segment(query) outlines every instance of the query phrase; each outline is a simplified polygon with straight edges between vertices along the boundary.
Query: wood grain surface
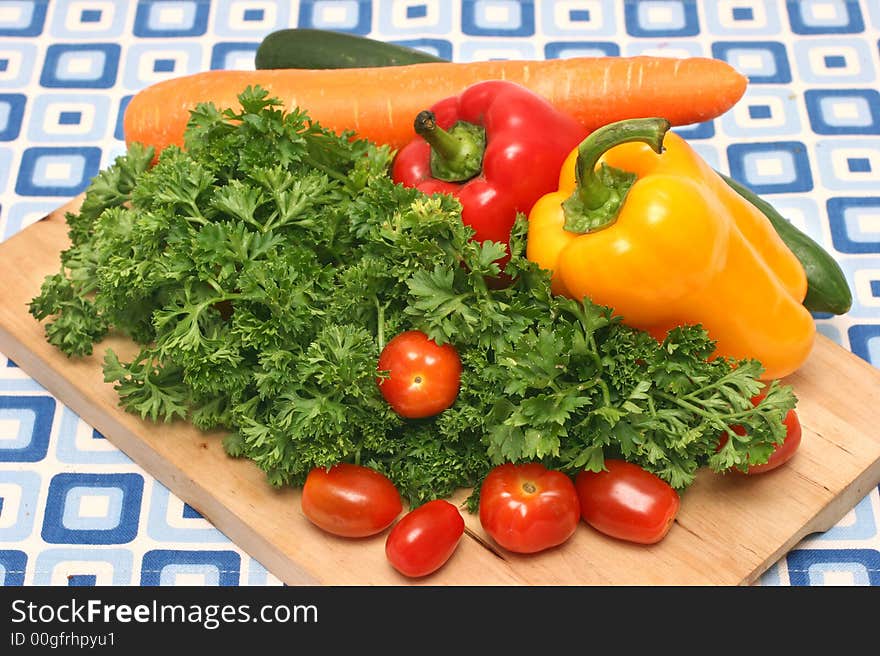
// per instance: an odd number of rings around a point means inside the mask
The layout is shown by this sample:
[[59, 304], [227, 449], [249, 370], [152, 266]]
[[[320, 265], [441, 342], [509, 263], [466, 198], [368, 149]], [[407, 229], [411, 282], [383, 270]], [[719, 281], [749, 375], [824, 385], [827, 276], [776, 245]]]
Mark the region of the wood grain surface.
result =
[[220, 530], [285, 583], [319, 585], [748, 585], [808, 534], [829, 529], [880, 482], [880, 371], [820, 334], [806, 365], [784, 382], [794, 385], [803, 432], [802, 446], [787, 466], [760, 476], [718, 475], [704, 470], [682, 496], [682, 506], [675, 524], [662, 542], [648, 547], [611, 539], [582, 524], [573, 538], [559, 548], [524, 557], [496, 548], [482, 530], [477, 517], [465, 514], [468, 530], [453, 558], [439, 571], [426, 579], [408, 580], [390, 567], [383, 552], [386, 534], [355, 540], [333, 537], [312, 526], [301, 513], [297, 489], [274, 490], [254, 464], [225, 456], [218, 433], [203, 433], [185, 423], [154, 424], [119, 409], [112, 385], [103, 382], [101, 363], [106, 345], [127, 357], [134, 347], [122, 337], [108, 337], [89, 358], [69, 359], [45, 341], [43, 326], [28, 313], [27, 304], [38, 292], [43, 278], [59, 269], [59, 254], [68, 244], [64, 213], [77, 206], [78, 198], [0, 244], [0, 278], [3, 282], [3, 298], [0, 304], [0, 351], [184, 501], [196, 508]]

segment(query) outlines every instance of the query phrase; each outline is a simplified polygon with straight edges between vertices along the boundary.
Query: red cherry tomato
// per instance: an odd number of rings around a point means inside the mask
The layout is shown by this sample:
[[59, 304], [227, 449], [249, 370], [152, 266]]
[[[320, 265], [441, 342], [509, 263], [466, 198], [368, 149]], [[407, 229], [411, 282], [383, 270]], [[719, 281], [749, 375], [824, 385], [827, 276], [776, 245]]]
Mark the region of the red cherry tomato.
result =
[[433, 573], [445, 564], [452, 555], [457, 547], [465, 527], [464, 520], [456, 507], [447, 501], [438, 499], [426, 503], [407, 513], [390, 531], [386, 541], [386, 556], [393, 567], [405, 576], [420, 577]]
[[606, 470], [601, 472], [581, 471], [575, 479], [582, 517], [586, 523], [603, 533], [616, 538], [642, 544], [652, 544], [660, 541], [668, 532], [680, 508], [680, 497], [672, 487], [660, 478], [637, 465], [626, 461], [607, 459], [605, 463]]
[[[783, 422], [786, 426], [787, 432], [782, 443], [776, 445], [767, 462], [757, 465], [752, 465], [744, 472], [736, 468], [732, 468], [735, 472], [751, 475], [765, 473], [777, 468], [790, 460], [800, 446], [802, 435], [802, 429], [797, 412], [793, 409], [788, 412]], [[745, 435], [747, 431], [741, 426], [737, 425], [731, 427], [734, 432], [740, 435]], [[726, 433], [720, 437], [718, 449], [722, 448], [729, 438]]]
[[574, 485], [569, 477], [561, 472], [548, 469], [540, 463], [514, 464], [507, 463], [494, 468], [485, 478], [481, 486], [479, 513], [482, 526], [495, 542], [509, 551], [524, 553], [535, 553], [561, 544], [572, 536], [580, 521], [579, 503]]
[[302, 490], [301, 505], [303, 513], [314, 524], [327, 532], [344, 537], [364, 537], [376, 534], [390, 526], [403, 509], [399, 492], [389, 479], [375, 470], [355, 464], [340, 463], [327, 470], [323, 468], [315, 468], [308, 474]]
[[461, 363], [456, 349], [450, 344], [438, 345], [421, 331], [407, 331], [397, 335], [384, 346], [378, 361], [378, 370], [390, 372], [389, 378], [379, 378], [379, 388], [384, 398], [399, 415], [408, 418], [424, 418], [438, 414], [452, 405], [459, 392], [461, 369]]

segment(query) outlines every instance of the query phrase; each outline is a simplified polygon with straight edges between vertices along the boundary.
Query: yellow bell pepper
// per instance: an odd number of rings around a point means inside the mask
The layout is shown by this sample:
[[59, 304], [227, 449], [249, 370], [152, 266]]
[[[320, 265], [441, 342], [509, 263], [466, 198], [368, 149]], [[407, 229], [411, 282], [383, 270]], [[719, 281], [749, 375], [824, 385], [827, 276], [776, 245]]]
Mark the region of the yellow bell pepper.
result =
[[804, 268], [761, 212], [731, 189], [709, 165], [662, 119], [636, 119], [610, 124], [594, 132], [571, 153], [562, 168], [558, 190], [540, 198], [529, 214], [526, 257], [552, 272], [552, 292], [577, 299], [588, 297], [595, 303], [613, 308], [626, 324], [647, 331], [660, 341], [676, 325], [701, 324], [715, 341], [717, 356], [760, 360], [766, 381], [793, 373], [809, 356], [815, 337], [815, 322], [802, 303], [808, 287]]

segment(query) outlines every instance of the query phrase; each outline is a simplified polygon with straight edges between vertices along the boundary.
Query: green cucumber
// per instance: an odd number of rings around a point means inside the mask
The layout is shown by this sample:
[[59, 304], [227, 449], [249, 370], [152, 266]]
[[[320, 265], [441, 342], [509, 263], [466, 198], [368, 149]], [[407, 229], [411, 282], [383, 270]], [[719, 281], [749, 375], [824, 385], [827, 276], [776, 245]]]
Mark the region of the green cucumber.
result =
[[852, 294], [842, 270], [834, 258], [810, 237], [785, 218], [770, 204], [744, 185], [725, 175], [719, 173], [728, 185], [741, 196], [747, 200], [766, 216], [785, 243], [803, 265], [807, 276], [808, 288], [803, 305], [812, 312], [840, 315], [849, 311], [852, 304]]
[[434, 55], [413, 48], [335, 31], [305, 28], [287, 28], [270, 33], [260, 42], [255, 57], [255, 69], [332, 69], [366, 67], [381, 67], [447, 61]]

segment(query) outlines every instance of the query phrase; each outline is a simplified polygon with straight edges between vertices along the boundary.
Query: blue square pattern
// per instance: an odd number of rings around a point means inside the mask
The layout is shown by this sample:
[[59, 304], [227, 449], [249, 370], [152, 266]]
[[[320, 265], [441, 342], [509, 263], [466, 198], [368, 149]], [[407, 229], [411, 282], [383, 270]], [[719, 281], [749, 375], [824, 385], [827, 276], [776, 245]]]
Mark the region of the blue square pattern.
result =
[[183, 505], [182, 517], [186, 519], [199, 519], [204, 517], [197, 510], [185, 502]]
[[93, 574], [74, 574], [69, 576], [68, 577], [68, 586], [73, 587], [92, 587], [96, 585], [97, 580], [97, 576]]
[[442, 59], [453, 60], [453, 49], [452, 44], [449, 40], [438, 39], [422, 38], [420, 39], [407, 39], [390, 41], [392, 43], [420, 50], [436, 56]]
[[51, 44], [46, 51], [46, 56], [39, 83], [46, 88], [110, 88], [115, 85], [121, 48], [118, 44], [106, 43], [90, 43], [86, 44]]
[[33, 527], [41, 492], [41, 476], [34, 471], [20, 471], [5, 469], [0, 477], [0, 499], [2, 499], [2, 512], [0, 512], [0, 544], [9, 544], [30, 540], [33, 533]]
[[416, 37], [423, 37], [431, 34], [449, 36], [453, 29], [453, 11], [458, 3], [442, 2], [438, 0], [433, 0], [401, 2], [394, 0], [382, 0], [373, 4], [377, 6], [376, 17], [378, 24], [378, 33], [395, 37], [403, 37], [409, 35]]
[[787, 0], [786, 5], [792, 32], [805, 35], [856, 33], [864, 31], [864, 22], [858, 0]]
[[509, 37], [521, 37], [535, 35], [535, 9], [533, 0], [462, 0], [461, 11], [462, 31], [465, 35], [474, 36]]
[[841, 55], [825, 55], [824, 59], [825, 67], [830, 69], [831, 68], [844, 68], [846, 65], [846, 58]]
[[817, 542], [831, 542], [839, 540], [870, 540], [877, 536], [877, 526], [872, 509], [872, 500], [870, 496], [866, 496], [834, 526], [822, 533], [810, 537]]
[[765, 104], [753, 104], [748, 106], [749, 118], [758, 120], [771, 118], [772, 114], [770, 106]]
[[826, 205], [833, 245], [835, 249], [843, 253], [854, 254], [863, 254], [880, 253], [880, 197], [838, 196], [829, 199]]
[[[7, 208], [0, 208], [0, 217], [5, 216], [5, 227], [1, 221], [0, 239], [9, 238], [24, 228], [40, 220], [59, 206], [57, 200], [42, 200], [17, 202]], [[30, 393], [34, 392], [38, 393], [47, 391], [41, 385], [28, 376], [0, 376], [0, 392], [6, 392], [19, 393], [26, 392]], [[0, 167], [5, 166], [3, 159], [3, 149], [0, 149]], [[7, 367], [14, 366], [7, 363]]]
[[153, 71], [165, 73], [174, 71], [176, 63], [174, 59], [156, 59], [153, 64]]
[[201, 72], [204, 46], [200, 43], [179, 40], [159, 43], [151, 41], [144, 41], [130, 45], [127, 50], [124, 68], [121, 75], [124, 88], [135, 91], [163, 80]]
[[8, 0], [2, 3], [4, 11], [0, 16], [0, 37], [25, 37], [38, 36], [42, 33], [48, 6], [48, 0], [30, 0], [26, 1]]
[[726, 61], [746, 76], [751, 84], [783, 84], [792, 82], [791, 68], [784, 43], [773, 41], [719, 41], [712, 44], [712, 57]]
[[130, 459], [110, 442], [104, 439], [100, 433], [81, 420], [79, 416], [66, 407], [62, 407], [60, 420], [57, 431], [54, 433], [57, 444], [55, 454], [59, 462], [74, 464], [130, 464]]
[[[0, 90], [5, 88], [21, 91], [31, 83], [33, 77], [35, 65], [38, 59], [38, 51], [35, 45], [26, 41], [14, 40], [10, 39], [6, 40], [0, 38]], [[39, 56], [41, 57], [43, 52], [41, 48]]]
[[248, 70], [254, 68], [254, 59], [258, 44], [250, 42], [221, 42], [214, 45], [211, 52], [210, 64], [210, 68], [215, 70], [219, 69], [234, 70]]
[[626, 0], [624, 7], [624, 14], [627, 33], [636, 37], [677, 37], [694, 36], [700, 33], [699, 17], [697, 10], [697, 4], [695, 0]]
[[102, 11], [98, 9], [83, 9], [80, 14], [80, 22], [85, 23], [95, 23], [100, 22], [102, 15]]
[[823, 39], [818, 37], [796, 41], [793, 45], [794, 58], [800, 74], [800, 79], [807, 84], [832, 84], [836, 87], [859, 84], [873, 84], [876, 76], [874, 61], [875, 56], [865, 41], [860, 39], [839, 37]]
[[857, 134], [876, 135], [880, 134], [880, 92], [873, 89], [808, 89], [803, 93], [811, 126], [814, 132], [821, 135], [850, 135]]
[[133, 555], [131, 550], [126, 548], [102, 548], [97, 550], [89, 546], [83, 547], [56, 547], [41, 550], [36, 559], [33, 580], [33, 585], [68, 585], [122, 586], [132, 584]]
[[541, 33], [551, 39], [573, 41], [582, 39], [612, 41], [619, 33], [617, 12], [620, 0], [593, 0], [589, 2], [569, 2], [565, 3], [549, 2], [537, 2], [535, 8], [540, 14]]
[[739, 143], [730, 145], [727, 150], [730, 175], [734, 178], [742, 181], [758, 194], [789, 192], [805, 192], [813, 189], [813, 181], [805, 144], [797, 141], [765, 143]]
[[372, 20], [372, 2], [368, 0], [301, 0], [299, 11], [299, 27], [325, 29], [349, 33], [364, 35], [370, 32]]
[[106, 95], [80, 93], [58, 93], [38, 95], [34, 100], [28, 130], [28, 136], [31, 141], [38, 143], [57, 144], [99, 140], [104, 137], [107, 131], [107, 117], [110, 111], [110, 100]]
[[211, 34], [221, 39], [250, 38], [258, 41], [267, 34], [278, 29], [296, 26], [296, 16], [290, 17], [291, 6], [296, 4], [287, 2], [273, 2], [269, 0], [215, 0], [211, 5], [210, 17], [212, 22]]
[[138, 4], [136, 10], [133, 31], [135, 36], [148, 38], [191, 37], [203, 35], [207, 29], [210, 6], [210, 0], [141, 0]]
[[872, 171], [872, 166], [870, 158], [866, 157], [850, 157], [846, 159], [848, 170], [852, 173], [868, 173]]
[[38, 462], [44, 459], [47, 453], [56, 407], [56, 401], [50, 396], [5, 396], [0, 396], [0, 462]]
[[78, 111], [61, 111], [58, 120], [59, 125], [79, 125], [82, 120], [82, 112]]
[[733, 137], [749, 140], [765, 137], [772, 138], [789, 135], [798, 137], [802, 133], [801, 106], [798, 98], [785, 87], [754, 86], [747, 89], [743, 98], [729, 111], [720, 117], [720, 122], [725, 133]]
[[824, 186], [835, 193], [869, 193], [876, 192], [878, 188], [876, 171], [880, 170], [880, 141], [876, 138], [866, 138], [856, 141], [846, 137], [822, 139], [816, 142], [814, 150], [817, 170]]
[[723, 2], [702, 2], [698, 4], [703, 14], [702, 19], [705, 24], [703, 31], [711, 34], [749, 36], [768, 36], [781, 33], [782, 23], [779, 17], [780, 6], [775, 2], [768, 2], [764, 0], [727, 0]]
[[101, 149], [92, 147], [33, 147], [26, 149], [23, 153], [16, 186], [16, 193], [23, 196], [67, 196], [76, 195], [85, 189], [100, 169]]
[[0, 550], [0, 586], [6, 586], [8, 587], [24, 585], [25, 572], [28, 558], [25, 552], [17, 550], [10, 550]]
[[544, 55], [546, 59], [559, 59], [575, 57], [612, 56], [616, 56], [620, 55], [620, 48], [618, 44], [611, 42], [587, 41], [559, 41], [545, 43]]
[[877, 298], [880, 298], [880, 280], [871, 280], [870, 285], [871, 295]]
[[202, 585], [207, 586], [235, 586], [239, 584], [241, 569], [241, 559], [238, 553], [226, 550], [220, 551], [151, 550], [143, 555], [140, 585], [146, 586]]
[[127, 107], [134, 95], [130, 94], [122, 97], [120, 100], [119, 106], [116, 117], [116, 121], [114, 129], [114, 138], [120, 141], [123, 141], [125, 137], [124, 132], [124, 116]]
[[785, 557], [791, 586], [830, 585], [856, 585], [873, 586], [880, 585], [880, 552], [873, 549], [794, 549]]
[[154, 483], [151, 490], [148, 506], [149, 510], [146, 527], [146, 533], [152, 539], [160, 542], [229, 544], [229, 539], [206, 520], [193, 508], [175, 496], [164, 486], [158, 483]]
[[90, 474], [62, 473], [54, 476], [50, 482], [44, 520], [41, 534], [44, 541], [55, 544], [123, 544], [132, 541], [137, 536], [144, 481], [142, 475], [133, 473], [113, 474]]
[[416, 19], [425, 18], [428, 14], [428, 8], [426, 4], [416, 4], [412, 5], [408, 5], [406, 8], [406, 15], [407, 19]]
[[851, 350], [856, 355], [875, 366], [880, 367], [880, 325], [876, 324], [857, 324], [850, 327], [848, 331], [848, 336]]
[[134, 2], [120, 2], [112, 0], [52, 0], [53, 9], [49, 32], [57, 41], [118, 37], [122, 35], [135, 6]]
[[16, 139], [20, 132], [22, 124], [22, 119], [26, 102], [26, 97], [22, 94], [0, 94], [0, 141], [12, 141]]
[[695, 140], [710, 139], [716, 135], [715, 124], [713, 120], [708, 120], [702, 122], [693, 124], [686, 126], [679, 126], [674, 128], [674, 131], [685, 139], [690, 141]]
[[459, 49], [458, 60], [467, 62], [474, 61], [520, 60], [531, 60], [539, 56], [535, 43], [530, 40], [515, 41], [508, 39], [484, 39], [476, 40], [461, 42]]

